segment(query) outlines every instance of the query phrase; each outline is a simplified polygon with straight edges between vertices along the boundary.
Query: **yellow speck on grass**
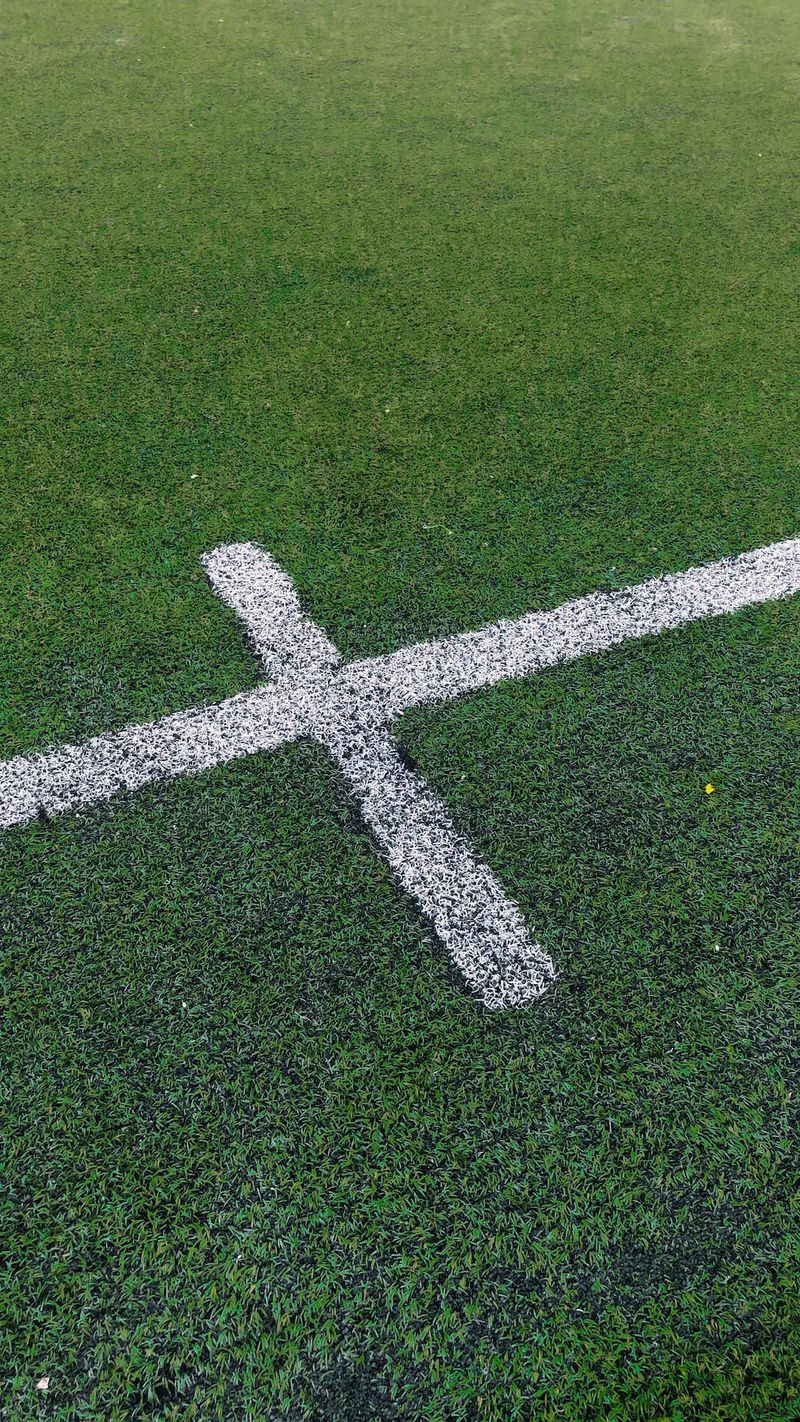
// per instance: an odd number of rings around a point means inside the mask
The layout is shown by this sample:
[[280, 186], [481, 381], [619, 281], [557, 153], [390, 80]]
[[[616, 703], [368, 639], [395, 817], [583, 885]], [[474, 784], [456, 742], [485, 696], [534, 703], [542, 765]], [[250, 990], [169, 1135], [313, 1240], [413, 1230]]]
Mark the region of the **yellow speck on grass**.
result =
[[708, 795], [715, 793], [715, 786], [709, 781], [705, 786], [705, 793]]

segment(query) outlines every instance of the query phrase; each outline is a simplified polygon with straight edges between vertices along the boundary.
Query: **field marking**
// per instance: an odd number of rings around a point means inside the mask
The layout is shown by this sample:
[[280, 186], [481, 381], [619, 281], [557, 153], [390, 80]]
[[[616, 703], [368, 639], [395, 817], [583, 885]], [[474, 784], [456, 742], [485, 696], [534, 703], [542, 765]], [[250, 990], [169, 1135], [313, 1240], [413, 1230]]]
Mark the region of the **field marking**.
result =
[[[553, 963], [531, 935], [520, 910], [484, 863], [480, 862], [454, 826], [446, 810], [417, 773], [405, 764], [391, 731], [384, 724], [363, 724], [351, 707], [340, 703], [340, 716], [325, 716], [315, 731], [335, 759], [359, 805], [363, 817], [404, 889], [413, 897], [467, 982], [489, 1009], [520, 1006], [543, 994], [555, 977]], [[341, 656], [322, 631], [302, 613], [292, 581], [269, 554], [248, 543], [218, 548], [202, 559], [213, 587], [243, 621], [269, 675], [280, 685], [317, 686], [323, 702], [332, 677], [341, 666]]]
[[273, 683], [211, 706], [197, 708], [38, 754], [19, 756], [0, 765], [0, 827], [81, 808], [125, 790], [212, 767], [247, 754], [273, 749], [303, 736], [312, 736], [330, 749], [362, 805], [363, 813], [403, 886], [412, 893], [486, 1006], [519, 1006], [539, 995], [553, 978], [552, 962], [529, 934], [521, 914], [486, 866], [478, 861], [420, 777], [403, 764], [387, 725], [411, 707], [443, 701], [635, 639], [800, 592], [800, 540], [789, 541], [615, 592], [591, 594], [549, 612], [538, 612], [446, 639], [413, 645], [390, 655], [344, 664], [324, 633], [301, 612], [292, 581], [267, 553], [248, 543], [221, 547], [202, 560], [217, 591], [244, 621]]

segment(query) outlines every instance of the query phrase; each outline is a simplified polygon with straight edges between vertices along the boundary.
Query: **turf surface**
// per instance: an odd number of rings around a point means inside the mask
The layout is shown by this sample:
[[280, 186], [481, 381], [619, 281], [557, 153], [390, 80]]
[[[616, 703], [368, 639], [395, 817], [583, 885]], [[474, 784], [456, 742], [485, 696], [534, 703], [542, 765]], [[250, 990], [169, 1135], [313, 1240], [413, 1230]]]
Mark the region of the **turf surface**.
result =
[[[797, 1104], [800, 607], [796, 601], [693, 627], [405, 720], [402, 741], [558, 960], [558, 988], [531, 1012], [490, 1017], [472, 1003], [365, 835], [324, 752], [303, 745], [0, 838], [3, 1144], [0, 1417], [66, 1422], [473, 1419], [759, 1420], [800, 1418]], [[264, 541], [296, 580], [309, 609], [347, 655], [366, 655], [798, 534], [797, 178], [800, 17], [788, 2], [653, 0], [435, 4], [69, 3], [8, 4], [2, 18], [5, 272], [0, 755], [76, 738], [252, 686], [258, 669], [235, 621], [203, 583], [198, 556], [224, 538]]]

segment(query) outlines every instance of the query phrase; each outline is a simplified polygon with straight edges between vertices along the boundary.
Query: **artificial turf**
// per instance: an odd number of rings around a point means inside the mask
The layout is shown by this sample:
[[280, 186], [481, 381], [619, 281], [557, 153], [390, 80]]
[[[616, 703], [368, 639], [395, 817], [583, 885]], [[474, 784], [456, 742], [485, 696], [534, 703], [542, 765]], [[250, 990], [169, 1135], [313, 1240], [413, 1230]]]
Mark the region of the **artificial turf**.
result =
[[[672, 633], [404, 719], [402, 743], [522, 908], [560, 967], [558, 986], [530, 1011], [490, 1016], [473, 1002], [368, 839], [323, 749], [307, 743], [0, 837], [2, 960], [1, 1418], [69, 1422], [359, 1421], [790, 1422], [800, 1416], [797, 1106], [800, 608], [796, 599]], [[84, 736], [253, 686], [259, 671], [236, 622], [202, 580], [199, 555], [224, 539], [260, 540], [279, 557], [314, 615], [347, 656], [371, 654], [798, 534], [798, 11], [786, 1], [625, 0], [373, 3], [7, 3], [2, 17], [5, 271], [0, 756]]]

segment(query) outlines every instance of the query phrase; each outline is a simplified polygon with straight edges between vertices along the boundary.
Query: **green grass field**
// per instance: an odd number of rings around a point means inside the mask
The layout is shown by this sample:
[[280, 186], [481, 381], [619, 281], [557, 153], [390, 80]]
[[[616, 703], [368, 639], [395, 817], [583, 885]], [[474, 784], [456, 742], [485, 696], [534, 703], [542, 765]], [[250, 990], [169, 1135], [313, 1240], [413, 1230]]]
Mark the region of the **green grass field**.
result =
[[[682, 629], [403, 719], [401, 741], [559, 963], [557, 987], [530, 1010], [489, 1015], [473, 1000], [369, 839], [326, 752], [309, 742], [0, 835], [3, 1174], [0, 1195], [0, 1417], [9, 1422], [393, 1422], [789, 1422], [800, 1417], [800, 1236], [797, 1152], [800, 985], [800, 598]], [[798, 374], [800, 11], [783, 0], [490, 0], [310, 1], [7, 1], [3, 13], [3, 498], [0, 507], [0, 759], [252, 688], [260, 673], [238, 623], [208, 588], [198, 559], [222, 540], [257, 540], [275, 552], [314, 616], [348, 657], [369, 655], [756, 547], [800, 533]]]

